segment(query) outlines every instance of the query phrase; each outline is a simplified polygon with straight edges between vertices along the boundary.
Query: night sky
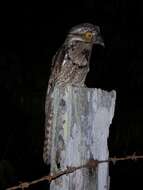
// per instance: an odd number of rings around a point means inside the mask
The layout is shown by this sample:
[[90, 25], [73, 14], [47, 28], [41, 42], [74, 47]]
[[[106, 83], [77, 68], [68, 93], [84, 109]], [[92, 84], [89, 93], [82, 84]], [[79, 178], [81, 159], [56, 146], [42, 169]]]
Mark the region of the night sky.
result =
[[[78, 1], [72, 0], [65, 2], [61, 1], [57, 2], [53, 0], [46, 3], [27, 3], [19, 4], [15, 3], [1, 5], [1, 21], [0, 25], [1, 31], [0, 68], [0, 87], [1, 91], [0, 96], [1, 120], [0, 145], [0, 189], [4, 189], [7, 187], [18, 184], [18, 181], [30, 181], [48, 174], [49, 168], [43, 163], [42, 156], [44, 136], [44, 104], [51, 62], [52, 57], [64, 41], [68, 31], [71, 27], [79, 23], [88, 22], [99, 25], [105, 42], [105, 48], [98, 46], [94, 47], [92, 52], [90, 68], [86, 81], [88, 87], [100, 88], [109, 91], [113, 89], [117, 91], [117, 96], [115, 114], [110, 130], [109, 145], [110, 156], [118, 156], [120, 157], [133, 154], [135, 151], [137, 155], [143, 155], [143, 89], [143, 62], [143, 34], [143, 4], [141, 1], [135, 2], [130, 2], [118, 0], [101, 1], [88, 0]], [[110, 190], [127, 189], [141, 189], [142, 181], [143, 161], [125, 161], [110, 165], [111, 186]], [[31, 187], [32, 190], [42, 190], [47, 189], [47, 183], [41, 183]]]

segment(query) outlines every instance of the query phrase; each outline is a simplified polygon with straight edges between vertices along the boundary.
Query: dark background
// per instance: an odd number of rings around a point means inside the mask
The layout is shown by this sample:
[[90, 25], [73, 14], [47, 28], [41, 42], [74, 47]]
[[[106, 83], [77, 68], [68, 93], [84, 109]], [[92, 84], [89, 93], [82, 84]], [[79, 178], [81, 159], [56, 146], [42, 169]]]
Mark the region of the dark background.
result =
[[[33, 180], [49, 173], [49, 168], [43, 163], [42, 156], [44, 136], [44, 105], [45, 97], [49, 75], [49, 70], [52, 57], [63, 42], [69, 29], [75, 25], [84, 22], [89, 22], [99, 25], [105, 42], [106, 48], [96, 46], [93, 50], [91, 60], [91, 69], [86, 81], [87, 86], [101, 88], [105, 90], [116, 90], [117, 96], [115, 114], [110, 130], [109, 145], [110, 156], [117, 156], [122, 157], [133, 154], [135, 151], [137, 155], [143, 154], [143, 97], [143, 68], [142, 64], [143, 60], [143, 49], [142, 45], [143, 41], [143, 28], [143, 3], [140, 1], [129, 2], [119, 0], [101, 1], [87, 0], [78, 1], [73, 0], [65, 2], [52, 0], [46, 3], [35, 2], [32, 4], [24, 2], [20, 4], [14, 2], [1, 5], [1, 21], [0, 26], [1, 30], [0, 69], [0, 107], [1, 111], [0, 154], [0, 189], [4, 189], [7, 187], [18, 184], [19, 181], [28, 181]], [[143, 161], [130, 161], [118, 162], [114, 165], [110, 163], [111, 190], [126, 189], [141, 189], [143, 185], [142, 183]], [[48, 183], [40, 183], [29, 188], [35, 190], [42, 189], [47, 189]]]

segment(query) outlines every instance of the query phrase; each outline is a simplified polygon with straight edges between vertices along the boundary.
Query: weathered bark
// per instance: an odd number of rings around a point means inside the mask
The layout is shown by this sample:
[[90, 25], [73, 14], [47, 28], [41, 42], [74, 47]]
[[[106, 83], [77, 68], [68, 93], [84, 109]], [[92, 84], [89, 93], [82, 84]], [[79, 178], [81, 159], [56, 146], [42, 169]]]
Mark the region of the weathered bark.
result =
[[[114, 113], [115, 101], [116, 95], [115, 91], [108, 92], [98, 89], [81, 88], [69, 86], [64, 89], [56, 87], [53, 93], [53, 110], [54, 114], [52, 147], [51, 162], [51, 173], [58, 171], [57, 167], [57, 163], [59, 163], [62, 170], [66, 169], [67, 166], [77, 166], [85, 164], [89, 159], [94, 159], [103, 160], [108, 159], [108, 153], [107, 140], [109, 133], [109, 127], [111, 123]], [[66, 176], [62, 176], [51, 183], [50, 189], [53, 190], [108, 190], [109, 186], [108, 163], [103, 163], [98, 165], [96, 171], [90, 171], [86, 168], [84, 168]]]

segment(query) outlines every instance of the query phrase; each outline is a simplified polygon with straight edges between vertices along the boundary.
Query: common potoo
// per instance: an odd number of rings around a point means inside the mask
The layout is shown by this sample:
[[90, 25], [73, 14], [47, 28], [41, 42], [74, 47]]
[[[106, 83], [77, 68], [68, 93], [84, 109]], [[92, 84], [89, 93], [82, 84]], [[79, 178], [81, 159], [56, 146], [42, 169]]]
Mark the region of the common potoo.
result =
[[93, 25], [89, 23], [84, 23], [73, 27], [69, 32], [65, 41], [61, 47], [57, 52], [54, 57], [52, 62], [51, 73], [48, 85], [47, 93], [46, 97], [45, 110], [46, 117], [45, 122], [45, 135], [44, 148], [43, 157], [44, 161], [46, 164], [50, 164], [50, 160], [52, 143], [51, 138], [52, 140], [52, 118], [53, 114], [51, 109], [52, 97], [51, 95], [55, 86], [56, 85], [66, 87], [64, 86], [69, 85], [80, 86], [78, 87], [84, 86], [85, 79], [89, 70], [89, 62], [93, 44], [97, 44], [104, 45], [103, 41], [100, 34], [100, 30], [98, 26]]

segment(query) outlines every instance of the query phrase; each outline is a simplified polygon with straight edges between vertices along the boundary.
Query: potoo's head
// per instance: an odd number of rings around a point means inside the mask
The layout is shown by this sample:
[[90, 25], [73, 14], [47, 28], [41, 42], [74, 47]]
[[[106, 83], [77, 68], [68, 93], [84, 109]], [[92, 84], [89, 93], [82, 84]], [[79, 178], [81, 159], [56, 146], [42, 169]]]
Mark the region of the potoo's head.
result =
[[99, 26], [94, 25], [89, 23], [84, 23], [82, 24], [77, 25], [73, 27], [72, 27], [68, 34], [68, 40], [73, 41], [81, 41], [87, 43], [95, 44], [99, 44], [103, 46], [104, 46], [104, 43], [102, 38], [101, 35]]

